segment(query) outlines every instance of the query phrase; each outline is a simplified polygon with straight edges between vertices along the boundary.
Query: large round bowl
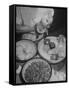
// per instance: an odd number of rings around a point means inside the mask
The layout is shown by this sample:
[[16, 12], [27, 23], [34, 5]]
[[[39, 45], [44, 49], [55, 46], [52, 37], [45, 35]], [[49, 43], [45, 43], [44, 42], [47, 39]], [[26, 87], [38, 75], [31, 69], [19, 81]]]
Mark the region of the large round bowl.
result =
[[36, 55], [37, 50], [36, 46], [34, 42], [30, 40], [21, 40], [17, 42], [16, 43], [16, 57], [18, 61], [24, 61], [30, 59]]
[[[54, 37], [54, 36], [50, 36], [45, 38], [45, 39], [40, 40], [40, 42], [38, 43], [38, 51], [40, 55], [43, 58], [50, 62], [50, 63], [53, 63], [53, 64], [61, 62], [62, 60], [64, 60], [65, 57], [66, 56], [66, 41], [65, 38], [62, 37], [63, 38], [63, 42], [60, 40], [61, 39], [60, 37]], [[51, 43], [54, 43], [51, 45]], [[52, 42], [50, 43], [50, 42]], [[52, 48], [52, 47], [54, 47]], [[47, 41], [46, 40], [47, 40]], [[46, 42], [46, 43], [45, 43]], [[50, 47], [51, 46], [51, 47]]]
[[42, 59], [38, 58], [34, 58], [36, 59], [32, 59], [25, 63], [25, 65], [23, 66], [21, 74], [23, 79], [25, 82], [26, 83], [35, 83], [48, 82], [48, 80], [49, 80], [51, 76], [51, 72], [52, 70], [50, 64], [46, 61]]

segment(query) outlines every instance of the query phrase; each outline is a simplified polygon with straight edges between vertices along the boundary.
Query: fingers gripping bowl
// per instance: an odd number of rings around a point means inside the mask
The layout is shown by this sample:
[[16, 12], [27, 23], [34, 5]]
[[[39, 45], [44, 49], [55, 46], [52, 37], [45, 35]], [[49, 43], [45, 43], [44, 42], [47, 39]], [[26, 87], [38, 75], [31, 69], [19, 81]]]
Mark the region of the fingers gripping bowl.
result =
[[30, 40], [21, 40], [17, 42], [16, 45], [16, 56], [17, 60], [22, 61], [30, 59], [36, 55], [37, 50], [36, 46], [34, 42]]
[[22, 71], [21, 73], [22, 77], [26, 83], [35, 83], [46, 82], [50, 79], [51, 75], [51, 70], [52, 72], [50, 64], [46, 61], [42, 59], [38, 58], [35, 59], [32, 59], [27, 62], [25, 62], [27, 63], [23, 66]]
[[[40, 40], [40, 42], [38, 44], [38, 51], [41, 57], [45, 59], [51, 63], [56, 64], [54, 63], [58, 63], [63, 60], [64, 60], [64, 59], [66, 55], [66, 41], [65, 36], [64, 38], [61, 34], [59, 37], [50, 36], [45, 38], [45, 39]], [[62, 39], [63, 39], [63, 40], [62, 41]]]

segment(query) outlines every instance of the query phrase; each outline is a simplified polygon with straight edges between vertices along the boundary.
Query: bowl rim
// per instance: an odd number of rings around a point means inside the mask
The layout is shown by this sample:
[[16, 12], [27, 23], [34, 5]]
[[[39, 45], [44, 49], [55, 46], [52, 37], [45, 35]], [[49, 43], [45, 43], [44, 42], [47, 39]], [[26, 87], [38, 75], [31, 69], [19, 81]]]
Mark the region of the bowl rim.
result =
[[28, 39], [24, 39], [22, 40], [18, 40], [16, 43], [20, 41], [28, 41], [32, 42], [35, 47], [35, 53], [31, 58], [27, 59], [21, 60], [19, 58], [18, 59], [16, 55], [16, 61], [19, 62], [23, 62], [31, 59], [37, 55], [37, 47], [34, 41]]
[[[55, 59], [53, 63], [52, 60], [47, 59], [41, 55], [41, 54], [38, 47], [40, 46], [37, 47], [39, 55], [39, 56], [44, 59], [48, 61], [49, 63], [54, 64], [60, 63], [62, 61], [66, 58], [66, 56], [62, 59], [61, 60], [57, 60], [57, 62]], [[49, 38], [54, 37], [56, 38], [56, 36], [49, 36], [45, 38], [51, 37]], [[44, 38], [43, 38], [38, 42], [38, 46], [39, 44]]]
[[[23, 76], [22, 77], [22, 72], [24, 69], [25, 65], [27, 65], [30, 61], [31, 63], [34, 62], [37, 58], [38, 59], [41, 61], [44, 61], [45, 62], [49, 65], [51, 70], [50, 71], [50, 75], [47, 81], [46, 81], [47, 83], [50, 79], [52, 75], [52, 67], [50, 63], [46, 60], [43, 59], [39, 57], [36, 57], [26, 62], [22, 67], [21, 71], [20, 76], [23, 82], [24, 81], [26, 83], [30, 83], [28, 82], [26, 82]], [[42, 82], [37, 82], [40, 83], [44, 83]], [[37, 83], [36, 81], [35, 83]], [[33, 61], [33, 60], [34, 60], [34, 61]], [[32, 62], [31, 62], [31, 61], [32, 61]]]

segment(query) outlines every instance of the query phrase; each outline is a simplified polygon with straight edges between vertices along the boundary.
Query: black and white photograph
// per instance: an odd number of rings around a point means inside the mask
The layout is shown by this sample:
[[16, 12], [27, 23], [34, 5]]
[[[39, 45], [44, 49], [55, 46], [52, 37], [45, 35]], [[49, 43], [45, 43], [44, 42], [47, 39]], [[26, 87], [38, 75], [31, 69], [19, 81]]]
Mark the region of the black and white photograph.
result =
[[[54, 83], [67, 82], [67, 8], [62, 7], [52, 7], [42, 6], [24, 5], [16, 5], [15, 8], [14, 12], [15, 14], [11, 20], [12, 20], [14, 24], [13, 27], [15, 28], [13, 31], [13, 42], [10, 44], [14, 43], [16, 45], [13, 45], [13, 57], [15, 57], [15, 58], [12, 64], [14, 63], [13, 68], [11, 75], [10, 73], [10, 77], [12, 77], [12, 73], [14, 73], [14, 75], [13, 77], [16, 85], [35, 84], [39, 84]], [[11, 11], [11, 13], [10, 16], [12, 13]]]
[[66, 73], [67, 73], [66, 69], [67, 64], [66, 51], [67, 31], [67, 9], [65, 8], [43, 7], [37, 7], [17, 6], [16, 9], [16, 84], [31, 84], [42, 83], [57, 82], [61, 82], [66, 81], [67, 78]]

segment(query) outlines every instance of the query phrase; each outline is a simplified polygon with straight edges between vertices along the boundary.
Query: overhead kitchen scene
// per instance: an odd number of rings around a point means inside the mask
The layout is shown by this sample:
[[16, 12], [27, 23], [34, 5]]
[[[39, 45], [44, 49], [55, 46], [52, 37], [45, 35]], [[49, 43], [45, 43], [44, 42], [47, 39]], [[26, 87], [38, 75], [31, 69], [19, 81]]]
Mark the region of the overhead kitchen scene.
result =
[[30, 6], [26, 7], [22, 6], [17, 6], [16, 9], [16, 83], [19, 84], [31, 84], [42, 83], [57, 82], [61, 82], [66, 81], [67, 75], [67, 57], [66, 53], [67, 33], [67, 10], [65, 8], [47, 7], [36, 7]]

